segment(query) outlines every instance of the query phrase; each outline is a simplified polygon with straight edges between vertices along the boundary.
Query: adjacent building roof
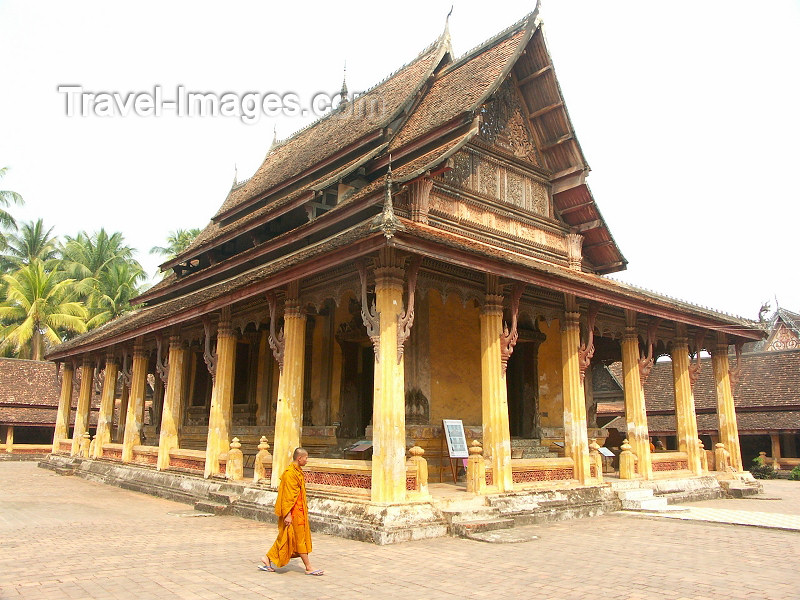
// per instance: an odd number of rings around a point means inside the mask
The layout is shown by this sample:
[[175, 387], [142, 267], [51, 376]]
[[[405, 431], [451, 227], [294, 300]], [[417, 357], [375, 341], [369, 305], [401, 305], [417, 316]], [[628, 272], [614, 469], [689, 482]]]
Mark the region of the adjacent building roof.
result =
[[57, 380], [55, 363], [47, 361], [39, 361], [5, 358], [0, 358], [0, 423], [8, 425], [44, 425], [51, 426], [55, 424], [59, 397], [59, 385]]
[[[741, 375], [733, 391], [739, 430], [743, 432], [800, 429], [800, 349], [795, 350], [762, 352], [743, 354], [741, 358]], [[675, 432], [675, 412], [672, 361], [660, 361], [655, 364], [644, 386], [648, 418], [648, 427], [652, 433]], [[699, 377], [693, 389], [699, 429], [703, 431], [717, 431], [715, 382], [710, 358], [702, 358]], [[612, 406], [604, 406], [604, 414], [620, 414], [621, 418], [611, 422], [606, 426], [624, 430], [624, 405], [615, 402]], [[615, 363], [609, 368], [621, 377], [621, 363]], [[735, 367], [735, 358], [731, 365]]]

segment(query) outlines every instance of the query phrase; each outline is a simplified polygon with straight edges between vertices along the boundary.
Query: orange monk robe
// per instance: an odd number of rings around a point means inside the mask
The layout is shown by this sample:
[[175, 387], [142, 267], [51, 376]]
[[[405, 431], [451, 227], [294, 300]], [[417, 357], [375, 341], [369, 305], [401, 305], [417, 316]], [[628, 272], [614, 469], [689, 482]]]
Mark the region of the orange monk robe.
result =
[[[292, 462], [282, 475], [275, 504], [275, 513], [278, 517], [278, 537], [267, 555], [271, 562], [278, 567], [286, 565], [290, 559], [312, 551], [311, 533], [307, 516], [307, 503], [304, 478], [302, 469], [296, 464]], [[284, 519], [291, 512], [293, 521], [289, 527], [285, 526]]]

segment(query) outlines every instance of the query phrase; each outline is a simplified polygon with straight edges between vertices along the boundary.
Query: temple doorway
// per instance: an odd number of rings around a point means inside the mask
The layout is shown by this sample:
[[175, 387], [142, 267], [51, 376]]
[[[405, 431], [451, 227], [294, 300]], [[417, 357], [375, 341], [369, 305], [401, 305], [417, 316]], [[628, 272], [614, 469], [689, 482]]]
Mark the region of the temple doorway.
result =
[[339, 439], [348, 439], [363, 438], [372, 418], [373, 404], [374, 358], [374, 351], [371, 342], [368, 346], [361, 343], [340, 340], [340, 345], [342, 352], [342, 372], [340, 397], [341, 399], [339, 420], [341, 424], [338, 433]]
[[522, 332], [513, 353], [508, 361], [506, 376], [510, 436], [520, 438], [539, 438], [538, 399], [538, 350], [540, 339], [523, 339]]

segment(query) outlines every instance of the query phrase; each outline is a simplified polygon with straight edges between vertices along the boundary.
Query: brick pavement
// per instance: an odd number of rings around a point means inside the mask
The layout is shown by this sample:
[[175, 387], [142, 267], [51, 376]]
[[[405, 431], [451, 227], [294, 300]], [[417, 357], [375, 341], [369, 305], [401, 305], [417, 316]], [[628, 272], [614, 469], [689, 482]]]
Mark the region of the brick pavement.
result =
[[315, 566], [327, 569], [325, 577], [306, 577], [298, 561], [276, 575], [255, 570], [260, 556], [273, 539], [275, 527], [234, 517], [186, 517], [189, 506], [75, 478], [58, 476], [31, 463], [1, 463], [0, 468], [0, 599], [144, 599], [357, 598], [455, 599], [460, 598], [548, 598], [559, 599], [611, 597], [616, 600], [741, 598], [800, 599], [800, 533], [676, 520], [631, 518], [620, 513], [535, 527], [539, 540], [520, 544], [504, 545], [445, 538], [382, 547], [316, 534], [312, 556]]

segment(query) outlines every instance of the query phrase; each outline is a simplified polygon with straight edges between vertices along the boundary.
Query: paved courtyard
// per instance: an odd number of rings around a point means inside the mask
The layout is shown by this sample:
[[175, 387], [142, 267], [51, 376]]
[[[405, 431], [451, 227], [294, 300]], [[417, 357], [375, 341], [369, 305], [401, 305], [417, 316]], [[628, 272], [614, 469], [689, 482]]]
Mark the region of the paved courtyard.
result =
[[[306, 577], [298, 560], [278, 574], [257, 571], [258, 559], [274, 538], [275, 526], [232, 517], [191, 517], [190, 506], [71, 477], [61, 477], [32, 463], [0, 462], [0, 599], [186, 599], [403, 598], [407, 599], [514, 598], [570, 599], [611, 598], [615, 600], [672, 599], [800, 599], [800, 531], [616, 514], [534, 527], [539, 540], [516, 544], [491, 544], [449, 537], [382, 547], [323, 535], [314, 536], [313, 566], [327, 570], [324, 577]], [[800, 482], [766, 482], [768, 500], [713, 501], [697, 504], [700, 509], [800, 515]]]

